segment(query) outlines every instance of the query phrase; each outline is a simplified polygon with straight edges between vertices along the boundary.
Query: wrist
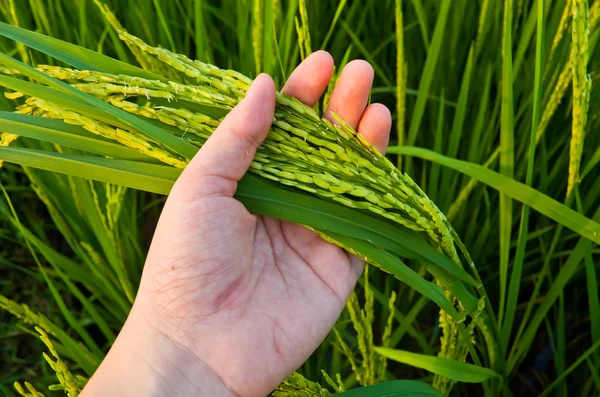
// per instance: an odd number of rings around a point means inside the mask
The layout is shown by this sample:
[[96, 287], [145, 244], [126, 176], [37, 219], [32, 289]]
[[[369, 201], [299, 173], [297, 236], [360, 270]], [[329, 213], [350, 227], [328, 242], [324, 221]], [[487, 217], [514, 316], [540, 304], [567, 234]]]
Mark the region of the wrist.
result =
[[83, 391], [81, 396], [88, 397], [109, 395], [132, 396], [204, 396], [227, 397], [236, 395], [225, 384], [220, 377], [203, 362], [185, 348], [151, 325], [138, 313], [134, 306], [124, 327], [104, 360]]

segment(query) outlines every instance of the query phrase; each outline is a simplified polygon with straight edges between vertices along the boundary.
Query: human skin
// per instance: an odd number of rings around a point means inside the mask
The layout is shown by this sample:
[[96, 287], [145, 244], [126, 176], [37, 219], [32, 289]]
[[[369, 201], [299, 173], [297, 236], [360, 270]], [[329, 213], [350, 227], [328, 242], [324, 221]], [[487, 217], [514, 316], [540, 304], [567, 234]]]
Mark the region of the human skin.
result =
[[[273, 119], [275, 103], [275, 85], [268, 75], [262, 74], [256, 78], [244, 99], [227, 116], [183, 172], [171, 191], [160, 218], [143, 271], [140, 287], [130, 315], [109, 353], [83, 391], [83, 397], [100, 395], [239, 396], [265, 396], [308, 358], [330, 331], [341, 312], [364, 267], [364, 263], [304, 227], [272, 218], [250, 214], [242, 204], [233, 198], [239, 180], [247, 170], [258, 147], [265, 137]], [[373, 78], [373, 68], [366, 61], [352, 61], [344, 68], [331, 97], [325, 117], [333, 121], [330, 110], [337, 114], [381, 151], [385, 151], [391, 126], [390, 111], [381, 104], [367, 105]], [[327, 52], [319, 51], [309, 56], [291, 75], [282, 91], [296, 98], [313, 107], [325, 90], [333, 72], [333, 60]]]

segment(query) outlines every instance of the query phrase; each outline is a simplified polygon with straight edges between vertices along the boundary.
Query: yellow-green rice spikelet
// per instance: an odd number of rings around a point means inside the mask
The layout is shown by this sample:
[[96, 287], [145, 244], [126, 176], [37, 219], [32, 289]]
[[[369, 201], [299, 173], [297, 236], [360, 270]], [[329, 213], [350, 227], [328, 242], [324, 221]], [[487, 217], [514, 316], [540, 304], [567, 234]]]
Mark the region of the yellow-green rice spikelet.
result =
[[255, 64], [256, 66], [256, 74], [259, 74], [262, 70], [263, 51], [264, 9], [264, 0], [253, 0], [252, 9], [252, 33]]
[[589, 58], [589, 50], [590, 20], [589, 9], [587, 0], [573, 0], [572, 9], [573, 25], [571, 59], [573, 74], [573, 84], [572, 137], [570, 147], [569, 171], [567, 191], [567, 197], [570, 196], [573, 188], [579, 181], [579, 170], [583, 147], [589, 102], [589, 98], [591, 87], [591, 79], [587, 71], [587, 66]]
[[35, 388], [32, 384], [28, 382], [24, 382], [25, 388], [18, 382], [14, 382], [13, 386], [18, 393], [22, 396], [27, 397], [45, 397], [42, 393], [35, 389]]
[[45, 331], [38, 327], [34, 327], [40, 335], [40, 338], [50, 351], [51, 356], [43, 352], [44, 357], [50, 366], [55, 372], [60, 384], [50, 386], [50, 390], [63, 390], [70, 397], [77, 397], [88, 380], [82, 377], [77, 377], [72, 374], [59, 356], [57, 352]]

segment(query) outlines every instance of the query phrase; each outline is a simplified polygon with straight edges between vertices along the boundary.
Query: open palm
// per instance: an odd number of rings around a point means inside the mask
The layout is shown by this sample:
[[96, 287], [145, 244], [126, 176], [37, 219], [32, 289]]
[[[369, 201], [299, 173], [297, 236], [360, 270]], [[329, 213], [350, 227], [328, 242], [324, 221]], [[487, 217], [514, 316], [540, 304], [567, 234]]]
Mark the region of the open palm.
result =
[[[142, 306], [146, 321], [207, 366], [235, 393], [241, 396], [264, 396], [308, 358], [334, 325], [363, 268], [361, 261], [302, 226], [250, 214], [242, 204], [233, 198], [237, 182], [247, 170], [257, 147], [263, 140], [273, 119], [275, 88], [270, 76], [261, 75], [254, 82], [246, 97], [225, 119], [183, 173], [172, 190], [160, 219], [145, 267], [136, 306]], [[373, 69], [365, 61], [353, 61], [345, 68], [331, 97], [329, 109], [342, 117], [381, 150], [386, 149], [391, 123], [390, 112], [381, 104], [366, 106], [373, 78]], [[283, 91], [312, 107], [323, 93], [332, 74], [333, 62], [328, 53], [318, 51], [306, 59], [290, 77]]]

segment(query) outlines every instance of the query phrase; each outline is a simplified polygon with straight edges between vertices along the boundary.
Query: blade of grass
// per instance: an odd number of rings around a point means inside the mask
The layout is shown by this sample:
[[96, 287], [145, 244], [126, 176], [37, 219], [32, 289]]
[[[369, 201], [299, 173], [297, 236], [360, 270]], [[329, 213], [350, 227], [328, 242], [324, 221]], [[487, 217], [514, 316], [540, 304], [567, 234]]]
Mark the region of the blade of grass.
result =
[[116, 74], [127, 74], [152, 79], [164, 80], [163, 77], [143, 70], [139, 68], [76, 45], [31, 31], [0, 22], [0, 35], [22, 43], [27, 46], [42, 52], [50, 56], [81, 70], [88, 70], [103, 71]]
[[161, 31], [165, 33], [171, 49], [172, 51], [176, 51], [177, 49], [171, 33], [171, 28], [169, 28], [168, 23], [165, 17], [160, 4], [160, 0], [153, 0], [153, 4], [160, 24], [162, 28]]
[[[537, 27], [535, 73], [534, 79], [533, 110], [532, 120], [527, 161], [526, 185], [531, 186], [533, 181], [537, 130], [540, 118], [542, 101], [542, 90], [543, 64], [544, 58], [545, 4], [544, 0], [537, 0]], [[525, 204], [522, 207], [518, 240], [510, 281], [508, 293], [506, 311], [502, 328], [502, 346], [506, 350], [508, 345], [516, 312], [521, 282], [526, 245], [529, 226], [529, 206]], [[508, 252], [511, 247], [506, 247]]]
[[339, 18], [347, 2], [347, 0], [340, 0], [337, 6], [335, 14], [333, 19], [330, 25], [329, 29], [321, 46], [321, 50], [325, 50], [330, 39], [334, 31], [337, 24]]
[[388, 148], [387, 153], [399, 153], [436, 162], [444, 166], [450, 167], [483, 183], [514, 199], [526, 204], [537, 211], [592, 241], [600, 244], [600, 224], [580, 214], [559, 202], [526, 185], [479, 165], [460, 160], [452, 159], [429, 150], [415, 147], [400, 147], [394, 146]]
[[[442, 0], [441, 7], [437, 20], [432, 39], [431, 44], [428, 48], [427, 57], [419, 83], [419, 92], [412, 116], [411, 120], [406, 144], [410, 146], [414, 145], [417, 137], [417, 134], [420, 129], [421, 123], [425, 110], [427, 99], [433, 79], [435, 70], [442, 46], [445, 28], [450, 8], [451, 1], [447, 0]], [[407, 165], [406, 171], [410, 174], [411, 168], [410, 161]]]
[[[598, 282], [595, 265], [592, 256], [591, 252], [587, 252], [584, 257], [584, 261], [586, 274], [589, 317], [590, 317], [591, 335], [592, 342], [600, 341], [600, 298], [598, 288]], [[574, 191], [578, 211], [582, 213], [583, 211], [581, 199], [578, 186]], [[593, 356], [594, 361], [598, 364], [599, 355], [596, 352]]]
[[[396, 91], [397, 129], [397, 145], [404, 145], [405, 135], [406, 87], [407, 75], [407, 65], [404, 56], [404, 29], [402, 9], [402, 0], [395, 0], [395, 27], [396, 51], [397, 55], [396, 60], [396, 81], [397, 87]], [[398, 169], [402, 169], [402, 164], [401, 157], [398, 155], [397, 165]]]
[[[445, 106], [442, 104], [440, 104], [438, 114], [437, 122], [437, 126], [435, 131], [434, 144], [433, 151], [440, 153], [442, 152], [443, 136], [444, 123], [445, 115]], [[438, 163], [433, 163], [431, 167], [430, 174], [430, 186], [428, 190], [428, 194], [432, 201], [437, 202], [439, 185], [440, 167]], [[440, 97], [443, 99], [445, 95], [443, 90]]]
[[[504, 9], [502, 51], [502, 86], [501, 90], [502, 102], [501, 111], [500, 158], [500, 174], [512, 178], [514, 174], [514, 108], [513, 88], [512, 33], [513, 19], [512, 15], [513, 7], [513, 0], [504, 0]], [[511, 239], [513, 203], [509, 196], [500, 193], [499, 221], [500, 227], [499, 235], [500, 239], [500, 292], [498, 312], [498, 324], [502, 327], [505, 311], [507, 285], [510, 256], [510, 243]], [[506, 345], [501, 345], [502, 349], [506, 349]]]
[[493, 378], [500, 378], [500, 375], [490, 369], [470, 364], [448, 359], [405, 351], [379, 347], [375, 347], [375, 351], [380, 354], [392, 360], [429, 371], [456, 381], [470, 383], [480, 383]]

